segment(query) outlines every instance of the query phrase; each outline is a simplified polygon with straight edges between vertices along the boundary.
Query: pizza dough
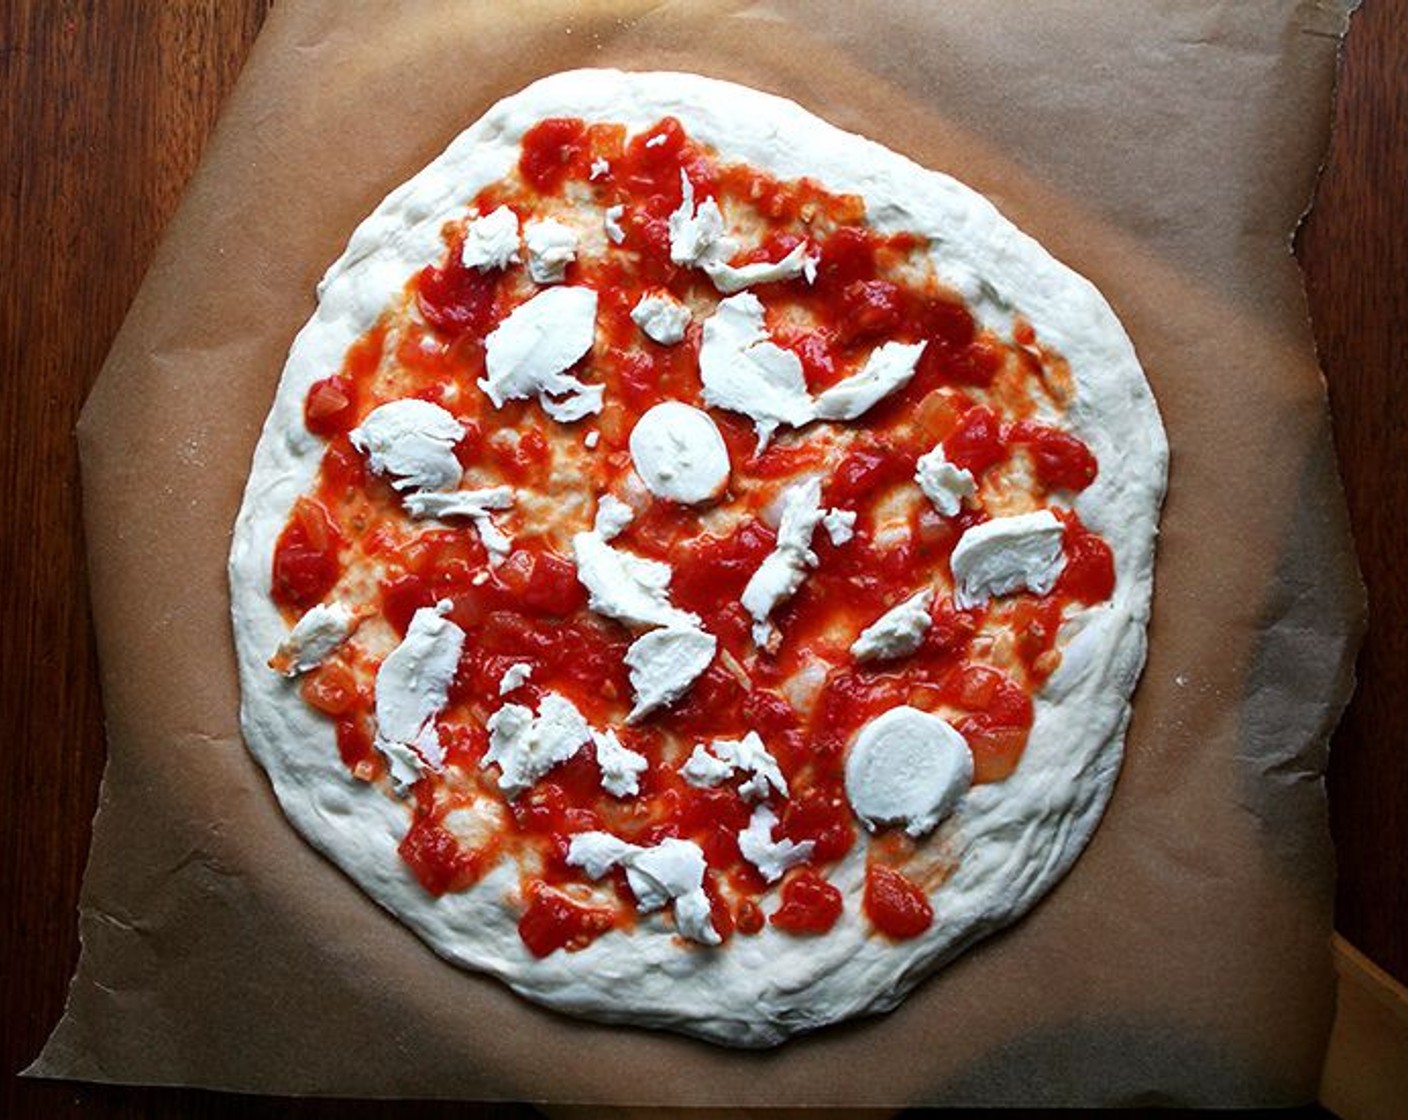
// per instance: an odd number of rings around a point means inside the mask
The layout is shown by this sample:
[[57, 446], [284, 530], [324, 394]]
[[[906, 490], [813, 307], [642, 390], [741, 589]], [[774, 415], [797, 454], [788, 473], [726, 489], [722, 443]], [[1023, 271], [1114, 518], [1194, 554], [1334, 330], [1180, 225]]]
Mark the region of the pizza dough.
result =
[[[1023, 914], [1066, 871], [1094, 830], [1116, 779], [1131, 695], [1144, 660], [1157, 517], [1168, 457], [1158, 413], [1129, 341], [1103, 297], [965, 186], [766, 94], [691, 75], [581, 71], [550, 76], [498, 104], [365, 220], [320, 285], [317, 311], [295, 340], [258, 447], [235, 533], [230, 570], [245, 736], [294, 826], [373, 897], [452, 963], [498, 976], [526, 998], [590, 1018], [677, 1030], [729, 1045], [762, 1047], [831, 1022], [893, 1007], [914, 984], [971, 943]], [[481, 190], [515, 173], [525, 132], [543, 120], [567, 116], [645, 130], [669, 116], [718, 159], [862, 198], [870, 230], [924, 238], [934, 274], [961, 297], [977, 323], [1005, 341], [1032, 336], [1066, 371], [1072, 387], [1060, 426], [1090, 449], [1099, 472], [1062, 507], [1110, 547], [1115, 578], [1109, 599], [1068, 613], [1061, 627], [1058, 665], [1035, 694], [1030, 733], [1012, 774], [934, 799], [946, 816], [921, 841], [932, 880], [929, 924], [900, 938], [881, 935], [866, 916], [868, 832], [824, 875], [844, 903], [828, 933], [803, 937], [772, 924], [710, 945], [710, 913], [691, 858], [574, 841], [575, 866], [626, 877], [640, 911], [631, 928], [601, 928], [579, 947], [535, 955], [517, 926], [534, 890], [513, 858], [487, 862], [464, 888], [429, 894], [398, 853], [412, 818], [410, 788], [445, 749], [426, 730], [454, 686], [450, 666], [473, 639], [453, 619], [451, 603], [421, 606], [406, 631], [376, 706], [403, 733], [379, 738], [381, 779], [364, 782], [344, 764], [331, 721], [300, 698], [298, 682], [268, 666], [299, 664], [287, 614], [270, 594], [274, 548], [317, 479], [326, 445], [304, 422], [309, 389], [335, 372], [417, 273], [445, 258], [444, 230]], [[510, 232], [504, 215], [476, 228], [465, 266], [526, 269], [541, 288], [541, 321], [561, 326], [555, 355], [529, 357], [516, 338], [536, 330], [531, 307], [497, 323], [481, 387], [496, 405], [520, 399], [563, 426], [590, 420], [602, 404], [576, 325], [590, 320], [584, 288], [561, 285], [575, 263], [621, 243], [623, 215], [605, 213], [599, 246], [550, 227]], [[699, 333], [731, 348], [725, 378], [744, 354], [777, 389], [755, 418], [758, 447], [806, 436], [784, 348], [751, 334], [763, 319], [753, 304], [770, 283], [806, 283], [806, 252], [743, 264], [711, 249], [709, 198], [685, 191], [670, 248], [714, 283], [718, 302]], [[411, 422], [394, 414], [361, 430], [398, 484], [418, 478], [422, 514], [479, 536], [488, 567], [512, 558], [499, 521], [515, 498], [494, 488], [455, 487], [453, 401], [442, 416], [427, 411], [414, 439], [377, 444], [378, 433]], [[518, 791], [591, 742], [605, 789], [628, 790], [641, 772], [615, 732], [540, 704], [516, 703], [516, 690], [534, 686], [531, 665], [504, 672], [487, 776], [508, 778], [511, 756]], [[964, 596], [1042, 595], [1060, 576], [1049, 521], [1019, 512], [969, 545]], [[744, 739], [703, 753], [759, 787], [751, 819], [739, 835], [781, 879], [808, 854], [773, 832], [780, 792], [735, 761], [750, 757]], [[855, 422], [906, 379], [922, 356], [889, 351], [828, 398], [819, 415], [840, 427]], [[606, 556], [629, 519], [598, 494], [582, 494], [580, 507], [560, 506], [591, 555]], [[765, 639], [815, 565], [807, 543], [787, 554], [785, 507], [774, 554], [783, 578], [753, 630]], [[809, 520], [805, 540], [845, 546], [848, 514], [792, 496], [793, 519]], [[319, 657], [340, 641], [374, 641], [377, 623], [342, 615], [310, 621]], [[661, 298], [635, 320], [658, 346], [692, 328]], [[963, 505], [972, 483], [939, 457], [916, 484]], [[685, 402], [717, 417], [739, 407], [706, 371], [703, 397]], [[507, 809], [491, 804], [460, 830], [504, 831]], [[712, 476], [684, 482], [685, 498], [717, 494], [717, 449], [709, 442]], [[661, 614], [649, 635], [700, 632], [685, 619]], [[654, 681], [661, 712], [692, 684]], [[996, 536], [1039, 559], [1038, 568], [991, 543]], [[678, 639], [679, 661], [704, 654], [698, 639]], [[867, 645], [883, 649], [884, 627]], [[915, 628], [895, 627], [903, 645]]]

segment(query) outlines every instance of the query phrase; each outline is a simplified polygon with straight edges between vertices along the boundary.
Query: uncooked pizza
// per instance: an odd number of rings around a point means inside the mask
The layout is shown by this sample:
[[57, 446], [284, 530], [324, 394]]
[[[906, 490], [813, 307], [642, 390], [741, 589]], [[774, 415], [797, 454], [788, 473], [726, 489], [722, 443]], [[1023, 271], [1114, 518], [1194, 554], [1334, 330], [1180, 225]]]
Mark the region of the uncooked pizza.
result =
[[1091, 835], [1111, 791], [1145, 643], [1155, 530], [1167, 459], [1158, 413], [1129, 341], [1103, 298], [968, 188], [771, 96], [697, 76], [596, 71], [557, 74], [498, 104], [359, 226], [320, 286], [317, 310], [294, 343], [255, 457], [230, 561], [246, 738], [296, 828], [450, 962], [497, 975], [526, 997], [573, 1013], [754, 1046], [894, 1004], [929, 971], [1029, 908], [1062, 875]]

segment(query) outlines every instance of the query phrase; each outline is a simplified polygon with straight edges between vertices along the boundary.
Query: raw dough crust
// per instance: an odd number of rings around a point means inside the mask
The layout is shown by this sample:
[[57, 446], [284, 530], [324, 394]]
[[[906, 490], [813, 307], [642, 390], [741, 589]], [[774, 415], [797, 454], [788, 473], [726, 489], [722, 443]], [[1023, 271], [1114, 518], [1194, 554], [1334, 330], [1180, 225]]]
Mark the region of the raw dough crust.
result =
[[[493, 973], [529, 999], [590, 1018], [672, 1029], [729, 1045], [761, 1047], [841, 1019], [891, 1008], [924, 976], [1031, 907], [1071, 865], [1099, 821], [1118, 772], [1132, 692], [1144, 662], [1157, 517], [1165, 486], [1168, 451], [1158, 411], [1129, 340], [1108, 304], [1090, 283], [1061, 264], [969, 188], [861, 137], [838, 130], [789, 101], [724, 82], [683, 74], [578, 71], [553, 75], [498, 103], [423, 171], [391, 193], [360, 226], [318, 287], [318, 309], [294, 342], [256, 451], [229, 558], [234, 630], [239, 657], [244, 735], [295, 827], [375, 899], [457, 966]], [[643, 917], [632, 935], [614, 930], [581, 950], [536, 958], [523, 946], [504, 896], [517, 891], [517, 866], [506, 860], [471, 889], [435, 899], [424, 892], [397, 853], [409, 811], [375, 787], [351, 780], [339, 760], [331, 727], [299, 699], [294, 684], [267, 669], [266, 660], [288, 630], [268, 593], [272, 551], [294, 501], [314, 480], [325, 444], [304, 428], [301, 406], [310, 384], [331, 369], [416, 271], [442, 256], [441, 228], [478, 190], [514, 168], [523, 131], [542, 117], [565, 114], [644, 128], [668, 113], [724, 160], [744, 160], [783, 178], [810, 176], [832, 190], [863, 195], [871, 225], [881, 231], [911, 230], [932, 240], [938, 274], [964, 294], [976, 316], [1001, 332], [1017, 309], [1069, 363], [1078, 391], [1064, 424], [1092, 448], [1101, 469], [1074, 505], [1082, 521], [1112, 545], [1117, 567], [1115, 596], [1083, 614], [1060, 667], [1037, 697], [1035, 722], [1019, 768], [1006, 782], [973, 787], [935, 837], [963, 858], [935, 897], [935, 921], [925, 935], [897, 944], [873, 935], [855, 903], [864, 888], [864, 844], [858, 844], [827, 876], [852, 903], [827, 937], [798, 938], [767, 927], [756, 936], [732, 938], [722, 951], [682, 944], [659, 916]]]

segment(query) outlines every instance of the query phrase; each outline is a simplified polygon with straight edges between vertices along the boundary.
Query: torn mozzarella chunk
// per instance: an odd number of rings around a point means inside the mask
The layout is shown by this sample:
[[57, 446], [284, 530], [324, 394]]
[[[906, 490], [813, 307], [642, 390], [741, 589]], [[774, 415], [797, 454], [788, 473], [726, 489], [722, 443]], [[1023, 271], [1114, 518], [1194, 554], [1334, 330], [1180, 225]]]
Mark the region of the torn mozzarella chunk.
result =
[[468, 223], [461, 251], [461, 261], [464, 266], [484, 271], [502, 269], [519, 260], [519, 222], [515, 213], [507, 207], [502, 206], [487, 214]]
[[673, 573], [668, 564], [639, 557], [612, 547], [596, 531], [576, 533], [572, 540], [578, 580], [588, 591], [588, 605], [593, 611], [631, 626], [697, 628], [701, 620], [694, 614], [677, 609], [670, 603], [667, 589]]
[[528, 662], [518, 662], [509, 666], [500, 679], [498, 690], [499, 695], [505, 695], [520, 687], [530, 679], [534, 667]]
[[761, 453], [779, 425], [802, 427], [814, 418], [813, 404], [806, 385], [799, 356], [771, 342], [766, 334], [763, 305], [752, 293], [744, 293], [721, 301], [713, 314], [703, 324], [699, 361], [704, 403], [747, 415], [754, 423]]
[[699, 629], [666, 628], [650, 631], [633, 642], [625, 656], [636, 701], [626, 719], [626, 723], [636, 723], [650, 713], [679, 699], [708, 667], [717, 650], [717, 638]]
[[837, 509], [833, 508], [827, 511], [821, 519], [821, 523], [826, 532], [833, 546], [840, 546], [850, 541], [854, 536], [854, 528], [858, 515], [856, 511]]
[[947, 460], [942, 442], [917, 460], [915, 481], [940, 515], [947, 517], [955, 516], [959, 511], [964, 500], [976, 494], [976, 485], [974, 477], [970, 471], [955, 466]]
[[799, 244], [782, 258], [776, 261], [755, 262], [739, 266], [733, 266], [720, 259], [707, 258], [700, 264], [718, 291], [726, 295], [736, 293], [751, 286], [781, 281], [810, 273], [809, 280], [814, 279], [815, 262], [808, 254], [806, 244]]
[[629, 449], [636, 472], [649, 491], [657, 497], [692, 505], [717, 498], [728, 484], [730, 464], [727, 448], [717, 427], [707, 413], [679, 401], [666, 401], [652, 407], [637, 422], [629, 436]]
[[422, 766], [438, 771], [444, 762], [435, 727], [435, 718], [447, 702], [449, 687], [455, 675], [466, 636], [458, 625], [444, 617], [451, 609], [448, 599], [433, 607], [416, 610], [403, 641], [384, 659], [375, 677], [376, 748], [387, 758], [396, 791], [402, 792], [417, 780]]
[[599, 498], [592, 531], [604, 541], [611, 541], [634, 519], [634, 511], [627, 504], [610, 494], [604, 494]]
[[677, 929], [682, 936], [704, 944], [717, 945], [722, 940], [709, 919], [709, 902], [703, 887], [705, 864], [702, 850], [692, 841], [669, 838], [652, 847], [641, 847], [602, 832], [585, 832], [572, 836], [566, 862], [581, 867], [592, 878], [599, 878], [616, 865], [624, 867], [628, 884], [642, 913], [654, 911], [672, 903]]
[[409, 398], [389, 402], [374, 409], [349, 434], [349, 440], [356, 449], [366, 455], [368, 466], [374, 473], [391, 477], [393, 486], [399, 490], [449, 490], [457, 486], [462, 476], [462, 469], [453, 448], [465, 436], [465, 429], [447, 410], [431, 402]]
[[681, 341], [692, 318], [691, 313], [685, 305], [666, 292], [656, 291], [643, 295], [631, 312], [631, 320], [650, 338], [661, 345], [674, 345]]
[[480, 763], [481, 767], [497, 764], [501, 771], [498, 786], [509, 800], [513, 800], [555, 766], [569, 759], [591, 739], [591, 730], [586, 720], [571, 701], [557, 693], [549, 692], [542, 697], [537, 716], [528, 708], [517, 704], [505, 704], [490, 717], [486, 724], [489, 735], [489, 748]]
[[287, 677], [294, 677], [319, 666], [339, 648], [357, 628], [361, 616], [343, 604], [334, 602], [315, 606], [303, 614], [280, 644], [268, 663], [273, 670]]
[[606, 236], [611, 243], [619, 245], [625, 241], [625, 232], [621, 224], [621, 220], [624, 215], [625, 207], [621, 203], [606, 208], [603, 214], [603, 228]]
[[[573, 286], [549, 288], [516, 307], [485, 339], [486, 377], [477, 382], [497, 408], [509, 400], [536, 397], [555, 419], [570, 421], [600, 410], [602, 403], [602, 386], [586, 384], [566, 371], [590, 351], [594, 341], [597, 294], [593, 289]], [[568, 398], [559, 402], [551, 399], [562, 396]]]
[[726, 235], [723, 217], [715, 199], [707, 199], [696, 207], [693, 186], [682, 168], [680, 174], [682, 193], [681, 205], [667, 218], [672, 263], [684, 266], [700, 266], [707, 260], [725, 259], [735, 251], [736, 243]]
[[966, 530], [952, 553], [951, 564], [954, 581], [954, 603], [961, 610], [983, 605], [991, 598], [1026, 590], [1040, 596], [1050, 592], [1065, 565], [1062, 551], [1063, 525], [1048, 509], [1032, 513], [995, 518]]
[[795, 593], [809, 568], [816, 565], [817, 557], [810, 547], [813, 532], [823, 516], [820, 506], [821, 483], [817, 478], [792, 485], [785, 493], [779, 530], [774, 548], [751, 577], [741, 596], [741, 603], [754, 619], [753, 638], [761, 648], [773, 645], [778, 635], [770, 620], [771, 612]]
[[589, 179], [595, 181], [604, 178], [610, 171], [610, 163], [604, 158], [597, 157], [593, 160], [589, 169]]
[[550, 218], [527, 223], [524, 229], [524, 239], [528, 252], [528, 265], [530, 277], [536, 284], [545, 285], [560, 283], [565, 279], [567, 266], [575, 260], [578, 242], [577, 234], [569, 226]]
[[822, 419], [847, 421], [857, 419], [887, 395], [905, 386], [913, 377], [917, 363], [925, 348], [926, 342], [910, 344], [886, 342], [871, 352], [861, 370], [823, 391], [815, 400], [815, 414]]
[[857, 661], [886, 660], [907, 656], [918, 650], [932, 623], [929, 607], [932, 600], [932, 590], [925, 589], [887, 611], [868, 627], [864, 629], [849, 649]]
[[639, 775], [649, 766], [646, 757], [622, 745], [613, 730], [600, 731], [593, 729], [591, 734], [594, 745], [603, 788], [615, 797], [622, 798], [639, 794]]
[[490, 511], [510, 508], [514, 502], [513, 490], [506, 485], [481, 489], [440, 492], [418, 491], [405, 495], [404, 504], [414, 518], [444, 518], [462, 516], [472, 520], [492, 566], [498, 566], [511, 550], [512, 542], [491, 519]]
[[768, 883], [775, 882], [789, 869], [810, 859], [816, 843], [812, 839], [798, 842], [787, 840], [774, 840], [772, 833], [779, 820], [774, 812], [764, 804], [754, 807], [748, 826], [738, 833], [738, 844], [740, 852], [759, 872]]
[[883, 824], [902, 824], [910, 835], [919, 838], [950, 813], [972, 784], [973, 766], [972, 754], [961, 734], [938, 716], [905, 705], [890, 710], [863, 726], [851, 747], [845, 765], [845, 788], [853, 810], [870, 831]]
[[739, 794], [749, 801], [763, 801], [774, 791], [785, 797], [789, 794], [788, 785], [775, 758], [768, 751], [757, 732], [750, 731], [740, 740], [715, 740], [706, 747], [699, 743], [680, 771], [686, 782], [699, 788], [711, 788], [721, 784], [741, 771], [749, 776], [739, 787]]

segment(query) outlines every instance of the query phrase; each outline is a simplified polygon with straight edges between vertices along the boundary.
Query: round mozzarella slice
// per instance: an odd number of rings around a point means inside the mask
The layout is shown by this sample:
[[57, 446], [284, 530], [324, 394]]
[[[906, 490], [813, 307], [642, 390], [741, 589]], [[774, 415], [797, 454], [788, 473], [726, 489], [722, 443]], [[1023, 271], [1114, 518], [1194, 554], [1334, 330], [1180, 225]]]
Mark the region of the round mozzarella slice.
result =
[[951, 811], [973, 781], [973, 758], [963, 736], [941, 718], [912, 707], [900, 706], [886, 712], [862, 728], [850, 749], [845, 772], [846, 793], [855, 813], [871, 831], [879, 824], [902, 823], [911, 836], [918, 837], [928, 832]]
[[666, 401], [651, 408], [640, 418], [630, 435], [629, 446], [635, 470], [651, 493], [658, 497], [690, 505], [709, 500], [720, 495], [729, 480], [730, 466], [727, 450], [719, 430], [707, 413], [678, 401]]

